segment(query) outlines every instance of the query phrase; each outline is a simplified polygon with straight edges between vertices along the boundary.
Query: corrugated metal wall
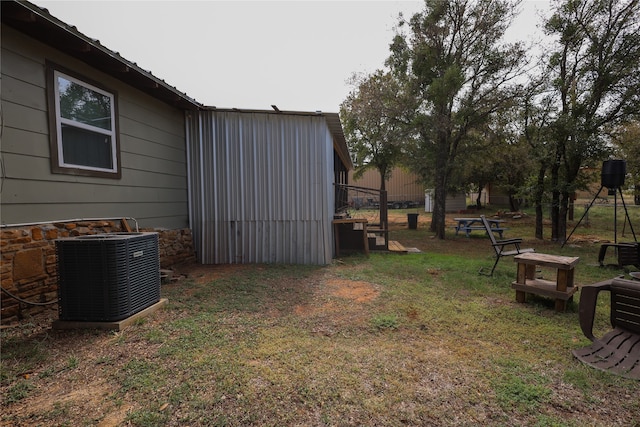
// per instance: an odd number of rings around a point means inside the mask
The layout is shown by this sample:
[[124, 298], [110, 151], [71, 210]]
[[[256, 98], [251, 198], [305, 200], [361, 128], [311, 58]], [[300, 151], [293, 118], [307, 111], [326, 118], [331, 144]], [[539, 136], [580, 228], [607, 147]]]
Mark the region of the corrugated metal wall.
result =
[[323, 116], [275, 114], [266, 112], [203, 111], [199, 113], [187, 113], [187, 128], [191, 224], [198, 258], [203, 264], [253, 263], [329, 264], [334, 250], [331, 221], [333, 217], [333, 139]]

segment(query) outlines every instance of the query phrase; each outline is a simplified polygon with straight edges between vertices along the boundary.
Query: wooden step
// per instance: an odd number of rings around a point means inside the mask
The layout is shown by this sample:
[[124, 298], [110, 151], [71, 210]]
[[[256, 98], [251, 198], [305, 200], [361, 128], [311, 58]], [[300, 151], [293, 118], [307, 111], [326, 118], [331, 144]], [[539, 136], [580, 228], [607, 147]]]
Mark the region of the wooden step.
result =
[[403, 253], [407, 253], [408, 251], [403, 245], [396, 241], [389, 241], [388, 244], [389, 251], [394, 252]]

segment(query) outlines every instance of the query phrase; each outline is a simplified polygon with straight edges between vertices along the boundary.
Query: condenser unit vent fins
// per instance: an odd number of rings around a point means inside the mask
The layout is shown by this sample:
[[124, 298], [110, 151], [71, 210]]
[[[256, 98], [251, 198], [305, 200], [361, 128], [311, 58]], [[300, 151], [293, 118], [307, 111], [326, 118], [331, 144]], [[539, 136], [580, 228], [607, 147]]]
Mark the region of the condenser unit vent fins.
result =
[[128, 317], [160, 301], [160, 269], [158, 239], [158, 233], [132, 232], [82, 236], [55, 240], [58, 272], [58, 287], [59, 319], [67, 321], [117, 321]]

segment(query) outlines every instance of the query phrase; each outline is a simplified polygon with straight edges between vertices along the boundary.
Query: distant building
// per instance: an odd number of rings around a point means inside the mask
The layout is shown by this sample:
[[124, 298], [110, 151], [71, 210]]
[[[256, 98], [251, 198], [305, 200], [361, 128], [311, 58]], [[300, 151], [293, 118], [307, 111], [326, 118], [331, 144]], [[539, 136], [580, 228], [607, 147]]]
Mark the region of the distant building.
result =
[[[395, 208], [402, 207], [407, 207], [406, 203], [410, 202], [412, 206], [420, 206], [425, 207], [426, 212], [430, 212], [429, 203], [432, 197], [431, 191], [427, 189], [420, 181], [418, 175], [400, 167], [395, 167], [391, 173], [391, 177], [386, 181], [387, 199], [390, 205], [396, 204]], [[356, 180], [353, 179], [353, 170], [349, 174], [349, 181], [351, 185], [376, 189], [380, 189], [380, 175], [378, 171], [374, 169], [370, 169], [364, 173], [362, 177]], [[466, 196], [463, 194], [453, 196], [448, 196], [446, 202], [446, 208], [447, 212], [456, 212], [466, 209]]]

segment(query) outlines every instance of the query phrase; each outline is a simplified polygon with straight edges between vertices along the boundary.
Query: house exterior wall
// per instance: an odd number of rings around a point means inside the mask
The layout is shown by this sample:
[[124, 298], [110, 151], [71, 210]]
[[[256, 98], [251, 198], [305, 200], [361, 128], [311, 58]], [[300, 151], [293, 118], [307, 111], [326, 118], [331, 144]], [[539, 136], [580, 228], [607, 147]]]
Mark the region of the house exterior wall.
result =
[[198, 260], [203, 264], [255, 263], [327, 264], [331, 262], [333, 251], [332, 221], [334, 209], [333, 187], [334, 167], [333, 139], [324, 117], [309, 115], [292, 115], [263, 112], [213, 111], [187, 114], [191, 204], [191, 225]]
[[[3, 117], [2, 158], [4, 172], [0, 198], [3, 224], [52, 221], [72, 218], [135, 217], [142, 227], [183, 228], [188, 225], [188, 203], [184, 116], [183, 111], [151, 97], [134, 88], [11, 28], [3, 25], [1, 56], [2, 67], [1, 96]], [[94, 81], [99, 82], [118, 93], [119, 130], [122, 179], [101, 178], [51, 173], [45, 63], [47, 59]]]

